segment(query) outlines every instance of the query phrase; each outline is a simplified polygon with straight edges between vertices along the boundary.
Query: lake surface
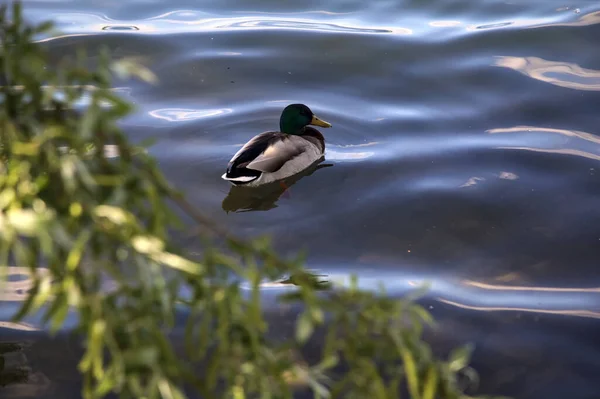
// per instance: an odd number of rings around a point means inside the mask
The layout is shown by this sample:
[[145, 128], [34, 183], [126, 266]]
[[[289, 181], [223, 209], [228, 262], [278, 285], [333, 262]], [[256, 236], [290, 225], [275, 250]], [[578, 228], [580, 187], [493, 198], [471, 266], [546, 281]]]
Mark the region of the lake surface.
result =
[[[336, 279], [357, 273], [364, 287], [374, 287], [382, 279], [391, 292], [401, 296], [422, 280], [432, 282], [426, 305], [440, 325], [430, 341], [441, 350], [470, 341], [476, 345], [473, 365], [480, 373], [479, 393], [510, 395], [520, 399], [590, 399], [600, 397], [600, 161], [600, 3], [596, 1], [516, 0], [448, 0], [376, 1], [336, 0], [289, 2], [271, 0], [171, 1], [145, 0], [73, 1], [27, 0], [24, 13], [31, 21], [54, 20], [63, 34], [43, 41], [56, 59], [81, 45], [91, 51], [107, 44], [116, 56], [137, 56], [156, 73], [160, 81], [155, 87], [135, 82], [118, 83], [118, 92], [135, 103], [138, 111], [122, 124], [134, 141], [153, 136], [159, 140], [151, 151], [171, 181], [187, 192], [189, 201], [240, 235], [272, 234], [278, 249], [286, 253], [308, 249], [308, 267]], [[323, 131], [327, 139], [326, 164], [332, 164], [298, 180], [287, 193], [271, 192], [254, 198], [234, 191], [220, 177], [231, 155], [255, 133], [278, 128], [279, 115], [285, 104], [303, 102], [334, 127]], [[36, 330], [36, 319], [20, 326], [1, 322], [0, 338], [21, 342], [26, 348], [7, 354], [8, 364], [31, 367], [30, 383], [16, 383], [0, 389], [2, 398], [48, 397], [77, 398], [79, 388], [75, 366], [77, 358], [67, 340], [52, 340]], [[7, 320], [23, 297], [22, 287], [1, 295], [0, 320]]]

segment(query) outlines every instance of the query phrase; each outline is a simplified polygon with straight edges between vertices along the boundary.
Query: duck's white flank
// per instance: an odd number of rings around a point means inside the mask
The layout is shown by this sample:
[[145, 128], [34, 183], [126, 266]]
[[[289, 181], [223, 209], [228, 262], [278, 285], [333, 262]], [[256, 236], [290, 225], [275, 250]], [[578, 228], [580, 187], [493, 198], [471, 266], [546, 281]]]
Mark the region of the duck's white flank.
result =
[[228, 173], [224, 173], [221, 177], [222, 177], [222, 179], [233, 182], [248, 182], [254, 180], [258, 178], [257, 176], [243, 176], [230, 178], [225, 175]]

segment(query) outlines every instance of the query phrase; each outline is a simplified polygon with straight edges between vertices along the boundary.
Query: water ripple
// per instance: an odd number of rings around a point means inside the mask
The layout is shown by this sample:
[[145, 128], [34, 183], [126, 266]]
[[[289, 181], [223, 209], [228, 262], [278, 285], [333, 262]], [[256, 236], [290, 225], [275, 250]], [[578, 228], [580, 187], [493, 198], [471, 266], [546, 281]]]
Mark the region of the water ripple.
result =
[[[600, 318], [600, 311], [589, 310], [589, 303], [597, 303], [600, 298], [600, 287], [579, 287], [569, 288], [553, 287], [496, 285], [484, 283], [468, 279], [457, 279], [447, 276], [443, 278], [429, 277], [418, 277], [414, 275], [401, 275], [397, 272], [389, 275], [386, 271], [381, 270], [374, 276], [367, 274], [359, 275], [359, 286], [365, 289], [378, 290], [382, 285], [388, 293], [395, 295], [405, 295], [422, 286], [427, 286], [426, 296], [460, 308], [490, 312], [497, 311], [513, 311], [590, 318]], [[350, 275], [333, 273], [326, 276], [330, 281], [340, 286], [347, 286], [350, 282]], [[290, 289], [289, 285], [265, 284], [264, 288], [275, 289]], [[318, 272], [323, 273], [320, 268]]]
[[[404, 27], [368, 26], [363, 26], [357, 21], [321, 19], [323, 20], [292, 17], [283, 15], [275, 17], [267, 15], [235, 17], [227, 16], [214, 16], [205, 14], [203, 18], [198, 18], [190, 13], [170, 13], [145, 19], [131, 20], [116, 20], [99, 13], [76, 13], [68, 12], [55, 15], [55, 20], [60, 30], [66, 33], [76, 33], [93, 32], [101, 30], [108, 32], [123, 33], [128, 32], [137, 34], [158, 33], [164, 34], [173, 33], [208, 31], [237, 30], [254, 30], [287, 29], [320, 32], [327, 32], [373, 34], [387, 34], [408, 35], [412, 34], [412, 30]], [[172, 16], [186, 16], [179, 19]]]
[[[558, 154], [575, 156], [595, 160], [600, 160], [600, 137], [589, 133], [578, 131], [563, 129], [536, 127], [534, 126], [518, 126], [509, 128], [497, 128], [486, 130], [490, 134], [509, 134], [513, 135], [512, 145], [500, 145], [496, 147], [499, 149], [522, 150], [526, 151], [543, 152], [550, 154]], [[596, 153], [592, 152], [594, 149]]]
[[548, 83], [563, 87], [579, 90], [596, 91], [600, 90], [600, 70], [585, 69], [574, 63], [550, 61], [537, 57], [522, 57], [498, 56], [495, 65], [499, 67], [503, 67], [515, 70], [528, 77]]
[[149, 113], [152, 117], [165, 120], [171, 122], [193, 121], [194, 120], [216, 117], [231, 113], [232, 109], [227, 108], [223, 109], [207, 109], [201, 110], [195, 109], [173, 108], [164, 108], [151, 111]]
[[[373, 14], [372, 18], [358, 18], [355, 12], [339, 12], [327, 10], [320, 10], [288, 12], [246, 11], [236, 10], [225, 14], [209, 13], [191, 9], [185, 10], [173, 10], [145, 18], [115, 19], [100, 11], [41, 13], [33, 11], [31, 15], [40, 19], [52, 18], [58, 23], [58, 27], [65, 33], [105, 32], [139, 34], [164, 34], [190, 32], [232, 30], [258, 30], [287, 29], [320, 32], [332, 32], [354, 34], [375, 34], [414, 35], [433, 41], [445, 40], [456, 34], [474, 34], [482, 32], [506, 29], [541, 28], [559, 26], [587, 26], [600, 22], [600, 12], [593, 7], [580, 13], [566, 12], [556, 12], [535, 18], [523, 18], [517, 15], [510, 19], [494, 20], [483, 22], [471, 15], [456, 13], [453, 19], [440, 19], [419, 15], [419, 18], [390, 18], [390, 15]], [[231, 14], [244, 14], [238, 17]]]
[[216, 28], [280, 28], [318, 31], [327, 32], [325, 31], [356, 33], [397, 33], [410, 34], [413, 32], [408, 29], [384, 29], [362, 28], [345, 26], [333, 24], [311, 22], [309, 21], [288, 20], [274, 19], [270, 20], [258, 19], [245, 19], [241, 21], [231, 22], [231, 21], [226, 24], [216, 26]]

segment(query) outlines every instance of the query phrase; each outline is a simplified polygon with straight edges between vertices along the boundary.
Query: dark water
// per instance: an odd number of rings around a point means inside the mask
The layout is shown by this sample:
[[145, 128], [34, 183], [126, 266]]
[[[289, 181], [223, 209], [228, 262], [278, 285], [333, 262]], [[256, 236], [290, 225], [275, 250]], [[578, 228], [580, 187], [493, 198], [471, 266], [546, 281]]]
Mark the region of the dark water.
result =
[[[337, 279], [356, 272], [366, 288], [383, 279], [391, 292], [401, 295], [423, 280], [432, 282], [427, 305], [440, 324], [430, 341], [441, 350], [470, 341], [476, 345], [474, 365], [481, 375], [478, 393], [504, 394], [523, 399], [560, 398], [584, 399], [600, 397], [600, 275], [598, 271], [600, 256], [600, 2], [543, 0], [455, 0], [371, 1], [340, 0], [289, 2], [271, 0], [173, 1], [25, 1], [30, 20], [54, 19], [64, 34], [44, 42], [57, 59], [80, 44], [91, 50], [107, 44], [117, 56], [138, 56], [160, 77], [156, 87], [129, 82], [120, 83], [117, 90], [136, 104], [139, 110], [123, 124], [134, 140], [152, 136], [160, 139], [152, 151], [171, 180], [186, 191], [191, 202], [243, 236], [271, 233], [282, 252], [309, 249], [309, 267]], [[281, 108], [291, 102], [303, 102], [335, 127], [326, 130], [328, 166], [297, 181], [286, 195], [274, 191], [254, 198], [233, 191], [220, 177], [230, 156], [255, 133], [276, 128]], [[22, 326], [5, 324], [0, 336], [24, 343], [25, 348], [6, 355], [10, 364], [31, 367], [31, 382], [0, 387], [0, 397], [77, 397], [76, 356], [66, 341], [51, 341], [31, 322]], [[6, 321], [23, 294], [22, 288], [3, 293], [0, 317]]]

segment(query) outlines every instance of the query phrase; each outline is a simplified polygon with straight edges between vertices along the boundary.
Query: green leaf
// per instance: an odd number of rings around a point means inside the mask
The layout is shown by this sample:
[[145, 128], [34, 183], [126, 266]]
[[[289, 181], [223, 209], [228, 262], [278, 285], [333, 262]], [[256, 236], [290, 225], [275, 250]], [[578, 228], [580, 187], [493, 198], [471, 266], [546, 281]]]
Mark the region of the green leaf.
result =
[[90, 173], [86, 164], [79, 159], [75, 160], [77, 174], [86, 188], [91, 191], [94, 192], [98, 184], [96, 178]]
[[45, 218], [40, 215], [34, 211], [29, 209], [11, 209], [6, 213], [9, 223], [16, 229], [19, 234], [25, 235], [30, 237], [35, 236], [38, 229], [41, 228], [40, 225], [45, 222]]
[[103, 378], [96, 387], [94, 393], [98, 398], [102, 398], [104, 397], [113, 390], [116, 386], [116, 382], [114, 378], [115, 377], [108, 376], [104, 378]]
[[411, 308], [411, 310], [420, 318], [420, 322], [424, 323], [429, 326], [434, 326], [435, 322], [433, 318], [429, 312], [422, 307], [417, 305], [416, 305]]
[[303, 312], [297, 320], [296, 327], [296, 340], [300, 343], [304, 343], [309, 339], [312, 334], [314, 329], [314, 325], [309, 313]]
[[39, 285], [33, 301], [32, 306], [30, 312], [34, 313], [43, 305], [45, 304], [49, 297], [52, 291], [52, 287], [51, 278], [47, 276], [43, 276], [40, 280], [40, 284]]
[[165, 246], [164, 241], [156, 237], [149, 235], [137, 235], [132, 238], [131, 242], [134, 249], [138, 252], [144, 254], [157, 254], [163, 251]]
[[107, 325], [105, 321], [100, 319], [95, 319], [89, 328], [88, 337], [87, 350], [84, 356], [80, 362], [79, 366], [82, 371], [89, 372], [97, 379], [101, 379], [104, 373], [102, 368], [103, 358], [103, 347], [104, 335], [106, 331]]
[[15, 191], [11, 188], [4, 188], [0, 193], [0, 210], [2, 210], [6, 208], [10, 205], [15, 201], [16, 197]]
[[405, 348], [403, 348], [401, 352], [402, 357], [406, 376], [408, 384], [409, 392], [411, 396], [411, 399], [418, 399], [420, 398], [417, 369], [414, 359], [410, 351]]
[[75, 171], [76, 169], [74, 161], [71, 156], [64, 156], [62, 160], [61, 169], [61, 175], [66, 188], [69, 193], [73, 193], [75, 191], [77, 186], [75, 178]]
[[185, 399], [185, 397], [181, 391], [176, 387], [172, 385], [169, 381], [162, 377], [158, 383], [158, 387], [163, 399]]
[[329, 391], [325, 386], [314, 379], [309, 377], [308, 382], [308, 383], [311, 388], [312, 389], [316, 399], [320, 399], [321, 398], [326, 399], [331, 397], [329, 396], [331, 396]]
[[321, 361], [315, 368], [316, 371], [322, 372], [326, 370], [334, 367], [338, 364], [339, 360], [338, 356], [336, 355], [330, 355]]
[[51, 333], [55, 333], [62, 327], [67, 316], [69, 311], [69, 306], [66, 298], [62, 299], [57, 299], [56, 301], [57, 305], [55, 309], [51, 314], [50, 325], [50, 329]]
[[39, 147], [37, 143], [14, 142], [11, 150], [13, 155], [34, 156], [39, 151]]
[[123, 359], [129, 364], [127, 365], [142, 366], [152, 367], [158, 360], [159, 356], [158, 348], [151, 346], [144, 347], [137, 347], [128, 351], [124, 354]]
[[74, 271], [78, 267], [82, 257], [85, 246], [91, 237], [91, 230], [84, 230], [78, 237], [73, 247], [69, 253], [66, 260], [66, 266], [68, 271]]
[[151, 255], [152, 259], [156, 260], [158, 262], [170, 267], [184, 272], [190, 274], [195, 275], [199, 275], [203, 273], [203, 268], [201, 264], [194, 262], [177, 255], [171, 253], [165, 252], [160, 253]]
[[436, 391], [437, 391], [438, 377], [437, 371], [435, 369], [431, 364], [427, 371], [425, 379], [423, 392], [422, 399], [435, 399]]
[[316, 324], [322, 324], [324, 321], [324, 313], [322, 309], [318, 308], [312, 308], [310, 311], [311, 317]]
[[115, 74], [122, 78], [128, 78], [134, 76], [146, 82], [151, 83], [157, 83], [158, 79], [150, 70], [144, 67], [130, 58], [124, 58], [120, 60], [113, 63], [111, 67]]
[[448, 365], [449, 369], [453, 372], [456, 372], [464, 368], [468, 365], [472, 351], [474, 349], [472, 345], [466, 345], [456, 349], [451, 352], [449, 356]]
[[133, 217], [129, 212], [121, 208], [115, 206], [103, 205], [99, 205], [95, 207], [94, 212], [96, 216], [108, 219], [113, 223], [117, 225], [123, 225], [127, 223], [130, 223]]

